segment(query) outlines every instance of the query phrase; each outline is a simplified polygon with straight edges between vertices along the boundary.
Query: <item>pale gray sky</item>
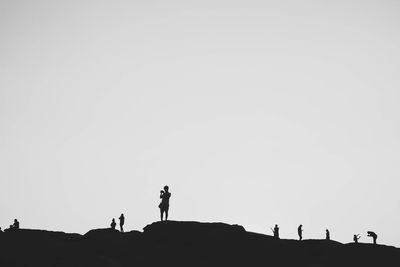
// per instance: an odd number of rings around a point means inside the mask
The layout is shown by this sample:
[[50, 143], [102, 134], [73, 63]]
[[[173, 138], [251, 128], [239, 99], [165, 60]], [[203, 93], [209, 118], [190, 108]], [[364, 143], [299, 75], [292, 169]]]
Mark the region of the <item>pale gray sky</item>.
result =
[[84, 233], [90, 229], [109, 226], [111, 219], [125, 212], [127, 229], [139, 229], [158, 219], [159, 190], [167, 183], [172, 193], [170, 218], [176, 220], [218, 221], [241, 224], [248, 230], [271, 234], [269, 228], [278, 222], [283, 238], [297, 238], [296, 229], [300, 223], [304, 225], [304, 238], [324, 238], [325, 228], [330, 228], [332, 239], [350, 243], [353, 234], [362, 233], [362, 242], [372, 242], [366, 236], [367, 229], [377, 232], [379, 243], [400, 246], [400, 110], [399, 106], [400, 94], [400, 2], [396, 1], [154, 1], [2, 1], [0, 6], [0, 226], [5, 227], [18, 217], [22, 227]]

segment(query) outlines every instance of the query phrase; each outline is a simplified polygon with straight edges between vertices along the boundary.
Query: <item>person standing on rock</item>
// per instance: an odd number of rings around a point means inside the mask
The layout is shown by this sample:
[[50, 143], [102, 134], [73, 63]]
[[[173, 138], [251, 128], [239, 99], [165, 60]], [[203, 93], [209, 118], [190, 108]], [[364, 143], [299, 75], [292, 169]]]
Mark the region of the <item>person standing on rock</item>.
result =
[[165, 187], [164, 185], [164, 190], [161, 190], [160, 193], [161, 203], [159, 204], [161, 221], [163, 221], [163, 216], [165, 212], [165, 221], [169, 220], [168, 219], [169, 201], [171, 194], [169, 191], [169, 187], [166, 185]]
[[326, 229], [326, 240], [330, 240], [330, 233], [328, 229]]
[[111, 224], [110, 223], [111, 229], [115, 230], [116, 224], [115, 220], [113, 217]]
[[119, 223], [121, 232], [124, 232], [123, 227], [125, 220], [125, 219], [123, 212], [119, 218]]
[[300, 224], [297, 230], [298, 230], [299, 241], [300, 240], [302, 240], [302, 231], [303, 233], [302, 225]]
[[279, 228], [277, 224], [275, 224], [275, 226], [272, 230], [275, 238], [278, 239], [279, 239]]

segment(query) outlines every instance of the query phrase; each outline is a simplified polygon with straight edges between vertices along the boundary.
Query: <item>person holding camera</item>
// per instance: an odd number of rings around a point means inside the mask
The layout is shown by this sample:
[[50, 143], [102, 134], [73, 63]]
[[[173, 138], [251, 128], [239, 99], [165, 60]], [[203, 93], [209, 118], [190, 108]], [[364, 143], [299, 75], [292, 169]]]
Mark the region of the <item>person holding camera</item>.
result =
[[160, 195], [161, 203], [159, 204], [161, 221], [163, 221], [163, 216], [165, 212], [165, 221], [168, 220], [169, 201], [171, 194], [169, 191], [169, 187], [167, 185], [163, 187], [165, 189], [160, 191]]

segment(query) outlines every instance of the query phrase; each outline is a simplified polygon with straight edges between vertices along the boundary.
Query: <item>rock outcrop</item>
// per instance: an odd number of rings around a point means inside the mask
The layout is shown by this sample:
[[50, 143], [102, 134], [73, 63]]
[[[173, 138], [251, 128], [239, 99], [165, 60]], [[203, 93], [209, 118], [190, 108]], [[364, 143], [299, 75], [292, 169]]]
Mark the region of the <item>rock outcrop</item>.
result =
[[94, 266], [98, 267], [110, 266], [228, 266], [334, 266], [400, 266], [400, 249], [390, 246], [367, 244], [343, 244], [335, 241], [317, 240], [305, 240], [301, 241], [293, 240], [276, 239], [270, 236], [248, 232], [241, 226], [221, 223], [209, 223], [167, 221], [169, 222], [156, 222], [145, 227], [143, 232], [133, 231], [124, 233], [110, 229], [98, 229], [89, 231], [84, 235], [36, 230], [22, 229], [0, 233], [0, 266]]

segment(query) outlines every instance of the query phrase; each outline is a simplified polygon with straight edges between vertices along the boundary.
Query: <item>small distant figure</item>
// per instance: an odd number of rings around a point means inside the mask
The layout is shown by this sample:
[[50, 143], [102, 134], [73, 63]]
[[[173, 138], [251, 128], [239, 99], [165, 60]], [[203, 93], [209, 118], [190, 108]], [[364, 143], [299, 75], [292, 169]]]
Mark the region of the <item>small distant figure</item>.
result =
[[326, 240], [330, 240], [330, 233], [328, 229], [326, 229]]
[[16, 230], [20, 228], [20, 224], [18, 220], [16, 219], [14, 219], [14, 222], [12, 226], [12, 229]]
[[171, 196], [171, 193], [169, 192], [169, 188], [166, 184], [166, 186], [164, 186], [164, 190], [161, 190], [160, 193], [161, 203], [159, 204], [161, 221], [163, 221], [163, 215], [165, 212], [165, 221], [169, 220], [168, 219], [169, 204], [169, 200]]
[[119, 216], [119, 223], [121, 232], [124, 232], [123, 227], [125, 220], [124, 214], [121, 214], [120, 218]]
[[353, 237], [354, 244], [355, 242], [357, 244], [359, 239], [362, 237], [358, 234], [355, 234]]
[[271, 229], [275, 238], [279, 239], [279, 228], [277, 224], [274, 225], [276, 226], [272, 229]]
[[371, 231], [368, 231], [367, 234], [368, 236], [373, 238], [373, 244], [376, 244], [377, 236], [377, 234]]
[[111, 229], [115, 230], [116, 224], [115, 220], [113, 217], [110, 227], [111, 225]]
[[297, 230], [298, 230], [299, 241], [300, 240], [302, 240], [302, 231], [303, 233], [302, 225], [300, 224]]

